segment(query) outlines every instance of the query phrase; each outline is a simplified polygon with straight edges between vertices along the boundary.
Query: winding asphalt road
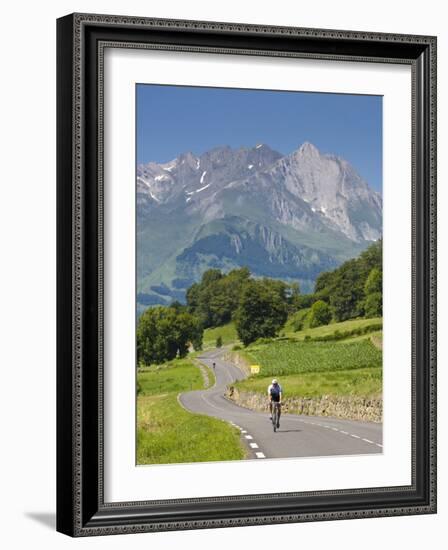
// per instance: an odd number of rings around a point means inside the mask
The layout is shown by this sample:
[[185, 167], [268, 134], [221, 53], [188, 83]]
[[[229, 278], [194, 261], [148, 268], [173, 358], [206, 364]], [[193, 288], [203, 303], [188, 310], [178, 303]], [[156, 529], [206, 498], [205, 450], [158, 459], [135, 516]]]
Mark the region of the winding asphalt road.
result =
[[238, 368], [222, 358], [226, 350], [214, 350], [202, 354], [198, 359], [211, 368], [214, 361], [216, 382], [214, 386], [205, 390], [197, 390], [181, 394], [178, 399], [187, 410], [223, 419], [241, 430], [241, 435], [249, 450], [249, 458], [281, 458], [382, 453], [382, 423], [345, 420], [327, 417], [317, 417], [288, 414], [282, 414], [279, 429], [274, 434], [268, 413], [257, 412], [241, 407], [224, 397], [226, 386], [245, 378], [245, 374]]

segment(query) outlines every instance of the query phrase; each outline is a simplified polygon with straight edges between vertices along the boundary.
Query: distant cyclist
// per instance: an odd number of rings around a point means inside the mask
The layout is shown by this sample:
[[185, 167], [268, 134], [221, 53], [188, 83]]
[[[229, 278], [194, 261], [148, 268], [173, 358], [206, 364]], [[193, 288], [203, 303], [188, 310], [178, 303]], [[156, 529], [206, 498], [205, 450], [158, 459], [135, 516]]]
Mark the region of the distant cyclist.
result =
[[277, 380], [278, 379], [273, 379], [271, 383], [268, 388], [269, 405], [270, 411], [270, 418], [272, 421], [272, 416], [273, 402], [278, 403], [278, 414], [277, 429], [279, 426], [279, 421], [281, 412], [282, 390], [280, 385]]

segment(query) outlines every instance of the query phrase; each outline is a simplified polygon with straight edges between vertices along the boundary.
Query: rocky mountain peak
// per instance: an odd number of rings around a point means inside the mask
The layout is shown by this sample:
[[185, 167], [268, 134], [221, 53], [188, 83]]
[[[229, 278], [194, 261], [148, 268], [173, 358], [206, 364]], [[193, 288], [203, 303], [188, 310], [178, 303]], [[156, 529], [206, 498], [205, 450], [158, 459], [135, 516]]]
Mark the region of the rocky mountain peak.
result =
[[187, 166], [194, 167], [197, 163], [198, 158], [190, 151], [183, 153], [179, 156], [178, 160], [178, 164], [186, 164]]
[[137, 166], [137, 205], [138, 287], [152, 303], [168, 303], [170, 299], [183, 299], [186, 288], [201, 277], [204, 270], [211, 266], [226, 270], [240, 266], [248, 266], [255, 275], [299, 280], [303, 288], [310, 288], [318, 274], [337, 265], [343, 260], [355, 256], [372, 241], [382, 237], [382, 196], [373, 190], [349, 162], [335, 155], [321, 153], [314, 144], [306, 142], [293, 152], [284, 156], [262, 142], [250, 147], [232, 148], [226, 145], [216, 147], [199, 155], [187, 152], [166, 163], [151, 162]]
[[250, 209], [255, 201], [264, 204], [263, 209], [278, 222], [300, 230], [326, 228], [339, 232], [355, 242], [375, 240], [381, 236], [381, 219], [382, 205], [381, 196], [370, 188], [367, 183], [346, 160], [334, 155], [321, 153], [315, 145], [306, 141], [295, 151], [285, 157], [262, 142], [254, 146], [234, 149], [226, 145], [216, 147], [198, 156], [188, 151], [166, 164], [149, 163], [138, 167], [138, 204], [147, 209], [166, 205], [172, 208], [185, 209], [208, 220], [217, 219], [224, 215], [230, 207], [229, 196], [237, 205], [249, 200], [245, 209]]
[[307, 141], [305, 141], [299, 148], [297, 151], [297, 155], [302, 156], [309, 156], [318, 157], [320, 154], [320, 152], [316, 146], [311, 143]]

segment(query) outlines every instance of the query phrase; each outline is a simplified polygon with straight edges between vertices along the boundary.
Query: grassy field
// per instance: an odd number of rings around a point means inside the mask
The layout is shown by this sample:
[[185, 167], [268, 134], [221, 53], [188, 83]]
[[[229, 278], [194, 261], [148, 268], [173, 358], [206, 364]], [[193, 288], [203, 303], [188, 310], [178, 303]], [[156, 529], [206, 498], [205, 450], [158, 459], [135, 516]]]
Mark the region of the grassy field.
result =
[[169, 392], [179, 393], [183, 391], [202, 389], [203, 385], [203, 380], [199, 368], [192, 363], [189, 359], [178, 359], [164, 365], [151, 367], [147, 369], [142, 369], [138, 374], [138, 385], [140, 389], [139, 395], [145, 396], [150, 395], [158, 395]]
[[235, 324], [232, 322], [227, 324], [220, 327], [206, 329], [204, 332], [203, 341], [203, 345], [204, 349], [211, 348], [215, 347], [217, 337], [221, 336], [223, 345], [226, 345], [238, 342], [238, 336], [236, 331]]
[[[203, 380], [199, 369], [188, 359], [173, 361], [164, 365], [143, 369], [138, 373], [137, 422], [137, 464], [158, 464], [231, 460], [244, 459], [245, 451], [240, 441], [240, 432], [225, 422], [214, 418], [188, 412], [180, 404], [177, 398], [180, 392], [203, 388]], [[209, 371], [209, 377], [213, 385], [212, 375]]]
[[[296, 397], [317, 398], [323, 396], [370, 396], [380, 394], [382, 389], [382, 368], [367, 368], [325, 372], [312, 372], [282, 376], [280, 382], [284, 389], [284, 397]], [[268, 387], [272, 380], [272, 376], [257, 376], [236, 384], [238, 389], [244, 391], [253, 391], [265, 394]]]
[[305, 328], [301, 331], [295, 332], [291, 324], [291, 321], [288, 321], [281, 333], [290, 338], [293, 338], [299, 340], [304, 340], [307, 335], [312, 338], [326, 336], [332, 334], [337, 330], [341, 332], [349, 331], [366, 327], [373, 325], [376, 325], [382, 322], [382, 318], [362, 318], [360, 319], [355, 319], [337, 323], [332, 323], [320, 327], [312, 328]]
[[139, 396], [137, 409], [138, 423], [137, 464], [158, 464], [211, 461], [236, 460], [244, 458], [245, 453], [239, 441], [240, 432], [225, 422], [207, 416], [189, 413], [179, 405], [176, 394], [171, 393], [159, 395], [145, 396]]
[[[382, 322], [382, 318], [373, 318], [369, 319], [361, 318], [327, 325], [315, 328], [305, 328], [300, 331], [295, 331], [292, 325], [291, 319], [287, 321], [284, 328], [280, 331], [280, 335], [289, 338], [302, 341], [308, 336], [312, 338], [325, 336], [333, 334], [337, 330], [343, 332], [375, 325]], [[215, 347], [217, 337], [221, 335], [224, 345], [240, 343], [237, 334], [235, 324], [232, 322], [220, 327], [206, 329], [204, 332], [203, 341], [204, 349]], [[368, 335], [361, 335], [360, 338], [368, 338]], [[305, 314], [310, 309], [303, 310]], [[375, 334], [379, 334], [378, 330]]]

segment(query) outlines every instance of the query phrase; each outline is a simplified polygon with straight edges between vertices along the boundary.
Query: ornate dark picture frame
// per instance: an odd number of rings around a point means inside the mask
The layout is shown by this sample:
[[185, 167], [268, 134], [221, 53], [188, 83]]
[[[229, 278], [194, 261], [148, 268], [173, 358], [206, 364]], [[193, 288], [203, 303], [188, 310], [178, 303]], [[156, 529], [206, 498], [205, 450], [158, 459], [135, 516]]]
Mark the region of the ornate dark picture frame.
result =
[[[57, 21], [57, 159], [58, 348], [57, 356], [57, 530], [71, 536], [82, 536], [324, 520], [435, 513], [436, 509], [436, 37], [222, 23], [83, 14], [72, 14]], [[412, 262], [413, 317], [412, 322], [412, 485], [366, 489], [199, 498], [158, 501], [132, 502], [109, 503], [104, 501], [103, 472], [103, 185], [102, 177], [103, 131], [102, 105], [103, 53], [108, 44], [120, 47], [271, 56], [407, 64], [412, 67], [412, 191], [413, 195]]]

